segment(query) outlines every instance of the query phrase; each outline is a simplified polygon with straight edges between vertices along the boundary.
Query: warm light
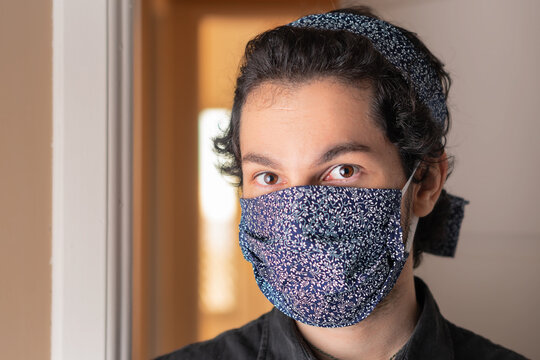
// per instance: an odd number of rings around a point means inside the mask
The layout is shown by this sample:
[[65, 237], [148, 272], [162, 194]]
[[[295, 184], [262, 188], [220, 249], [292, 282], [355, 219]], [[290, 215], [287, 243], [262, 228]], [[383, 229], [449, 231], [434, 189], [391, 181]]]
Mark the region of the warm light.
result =
[[203, 215], [206, 219], [214, 221], [227, 221], [234, 218], [236, 209], [235, 206], [236, 196], [234, 187], [226, 181], [216, 168], [217, 158], [213, 150], [212, 138], [218, 135], [227, 124], [230, 113], [227, 109], [207, 109], [201, 112], [199, 119], [199, 162], [200, 202]]
[[236, 303], [234, 280], [233, 256], [236, 242], [231, 230], [236, 224], [236, 196], [234, 187], [224, 179], [216, 167], [218, 159], [213, 150], [212, 138], [218, 135], [226, 125], [230, 115], [227, 109], [208, 109], [201, 112], [199, 119], [199, 195], [201, 211], [200, 274], [200, 300], [203, 309], [210, 313], [223, 313], [230, 312], [234, 307]]

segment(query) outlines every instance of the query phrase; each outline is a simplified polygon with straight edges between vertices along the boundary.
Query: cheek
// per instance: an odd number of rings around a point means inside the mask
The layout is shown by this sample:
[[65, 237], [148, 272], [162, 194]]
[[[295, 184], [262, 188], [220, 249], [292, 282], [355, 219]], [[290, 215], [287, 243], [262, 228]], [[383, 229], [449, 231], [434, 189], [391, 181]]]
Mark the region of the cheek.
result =
[[409, 219], [411, 210], [411, 199], [410, 194], [408, 191], [402, 199], [401, 206], [401, 222], [402, 228], [406, 224]]
[[401, 207], [401, 225], [404, 230], [408, 230], [410, 224], [411, 218], [414, 214], [414, 200], [415, 196], [418, 186], [419, 185], [411, 182], [407, 191], [402, 198]]

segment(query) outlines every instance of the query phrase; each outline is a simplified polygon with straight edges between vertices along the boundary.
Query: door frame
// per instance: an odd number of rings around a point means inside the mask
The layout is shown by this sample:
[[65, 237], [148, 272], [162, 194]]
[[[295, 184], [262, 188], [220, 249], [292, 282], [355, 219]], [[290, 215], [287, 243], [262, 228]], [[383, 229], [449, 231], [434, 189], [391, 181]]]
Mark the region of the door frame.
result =
[[53, 0], [53, 153], [52, 274], [51, 359], [129, 359], [131, 346], [131, 258], [132, 204], [132, 14], [135, 0], [99, 0], [91, 1]]

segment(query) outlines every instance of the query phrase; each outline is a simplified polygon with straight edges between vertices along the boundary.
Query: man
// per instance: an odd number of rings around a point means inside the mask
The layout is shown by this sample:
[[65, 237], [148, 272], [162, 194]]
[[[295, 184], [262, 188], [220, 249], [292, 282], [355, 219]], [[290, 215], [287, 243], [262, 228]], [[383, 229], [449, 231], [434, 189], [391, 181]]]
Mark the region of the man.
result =
[[246, 259], [252, 263], [256, 280], [262, 292], [274, 304], [275, 309], [241, 328], [225, 332], [213, 340], [188, 346], [164, 358], [181, 359], [522, 359], [519, 355], [444, 320], [426, 285], [413, 276], [413, 267], [419, 265], [422, 251], [448, 256], [453, 256], [466, 201], [443, 191], [450, 165], [444, 146], [449, 123], [446, 101], [450, 80], [442, 65], [414, 34], [378, 19], [364, 7], [307, 16], [291, 24], [261, 34], [249, 43], [237, 83], [230, 125], [223, 135], [215, 140], [216, 149], [229, 159], [222, 166], [223, 172], [237, 177], [242, 191], [240, 234], [240, 245]]

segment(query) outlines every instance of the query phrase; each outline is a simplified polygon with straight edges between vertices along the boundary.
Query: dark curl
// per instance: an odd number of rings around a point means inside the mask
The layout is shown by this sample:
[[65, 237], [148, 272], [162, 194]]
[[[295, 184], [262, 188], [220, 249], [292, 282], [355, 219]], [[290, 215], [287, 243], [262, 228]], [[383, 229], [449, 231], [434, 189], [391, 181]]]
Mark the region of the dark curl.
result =
[[[373, 89], [372, 114], [376, 122], [399, 151], [404, 172], [409, 178], [416, 163], [422, 164], [414, 181], [419, 182], [424, 180], [429, 166], [440, 159], [445, 149], [447, 133], [449, 129], [449, 117], [442, 125], [433, 119], [427, 106], [422, 103], [414, 90], [403, 77], [401, 73], [378, 52], [367, 38], [349, 32], [282, 26], [263, 33], [248, 42], [237, 81], [230, 123], [221, 136], [214, 138], [214, 150], [225, 159], [219, 166], [221, 172], [236, 179], [236, 186], [243, 186], [239, 137], [241, 112], [248, 94], [264, 82], [273, 81], [289, 84], [298, 84], [320, 78], [332, 78], [348, 85], [363, 88], [369, 86]], [[432, 213], [420, 219], [414, 241], [414, 266], [419, 266], [422, 252], [441, 241], [441, 227], [447, 215], [449, 203], [444, 190]], [[437, 73], [447, 97], [451, 81], [441, 62], [432, 54], [415, 34], [398, 27], [420, 52], [427, 57]], [[366, 6], [333, 11], [350, 13], [377, 18]]]

